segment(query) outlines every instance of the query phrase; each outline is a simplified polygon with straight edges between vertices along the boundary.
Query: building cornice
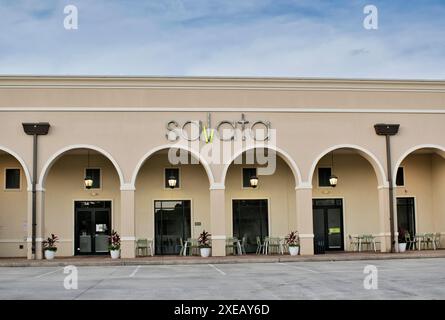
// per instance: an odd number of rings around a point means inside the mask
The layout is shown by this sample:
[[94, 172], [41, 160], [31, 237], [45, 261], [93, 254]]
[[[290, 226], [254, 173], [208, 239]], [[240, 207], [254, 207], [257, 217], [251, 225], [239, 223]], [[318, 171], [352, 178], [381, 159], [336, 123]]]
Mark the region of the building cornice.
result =
[[424, 92], [445, 92], [445, 80], [431, 80], [351, 79], [313, 78], [233, 77], [142, 77], [96, 76], [6, 76], [0, 76], [0, 88], [22, 88], [81, 89], [176, 89], [207, 90], [259, 90], [322, 91], [386, 91], [401, 92], [405, 91]]

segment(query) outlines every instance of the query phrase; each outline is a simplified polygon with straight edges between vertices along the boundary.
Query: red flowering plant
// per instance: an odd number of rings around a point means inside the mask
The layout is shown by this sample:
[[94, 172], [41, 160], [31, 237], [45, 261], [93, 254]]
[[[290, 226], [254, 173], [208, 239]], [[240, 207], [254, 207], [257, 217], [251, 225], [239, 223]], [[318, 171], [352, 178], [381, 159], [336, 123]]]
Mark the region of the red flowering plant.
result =
[[300, 245], [299, 237], [298, 232], [299, 231], [291, 231], [288, 235], [286, 239], [286, 244], [290, 247], [295, 247]]
[[121, 240], [119, 235], [116, 231], [112, 230], [111, 234], [109, 237], [109, 250], [111, 251], [120, 250], [121, 243], [120, 242]]
[[57, 251], [56, 243], [59, 239], [57, 235], [51, 234], [51, 236], [47, 238], [47, 239], [42, 242], [43, 246], [43, 249], [46, 250], [53, 251]]
[[200, 247], [205, 248], [210, 248], [210, 236], [212, 235], [204, 230], [203, 231], [200, 235], [198, 239], [198, 243]]

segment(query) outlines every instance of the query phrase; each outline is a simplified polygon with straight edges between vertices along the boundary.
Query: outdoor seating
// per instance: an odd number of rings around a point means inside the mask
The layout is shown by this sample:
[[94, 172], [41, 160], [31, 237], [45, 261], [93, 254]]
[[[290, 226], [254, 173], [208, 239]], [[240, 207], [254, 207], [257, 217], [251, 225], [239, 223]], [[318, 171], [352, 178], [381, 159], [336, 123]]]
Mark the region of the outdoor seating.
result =
[[356, 236], [356, 238], [354, 238], [350, 235], [348, 235], [349, 245], [349, 250], [352, 251], [358, 251], [359, 247], [359, 240]]
[[428, 233], [424, 235], [424, 242], [426, 250], [431, 248], [435, 250], [436, 249], [434, 235], [433, 233]]
[[242, 254], [246, 254], [246, 250], [245, 248], [247, 244], [247, 237], [245, 236], [243, 236], [241, 243], [241, 252]]
[[189, 255], [195, 255], [199, 254], [199, 248], [198, 239], [188, 238], [184, 245], [183, 255], [186, 256], [187, 254], [187, 249], [189, 249], [188, 252]]
[[234, 255], [237, 253], [239, 254], [237, 255], [242, 255], [242, 247], [240, 241], [235, 237], [228, 237], [226, 240], [226, 252], [231, 253]]
[[411, 237], [412, 236], [408, 233], [405, 234], [405, 238], [407, 249], [408, 250], [415, 250], [416, 248], [417, 243], [415, 239]]
[[434, 239], [435, 243], [435, 245], [436, 249], [442, 248], [441, 247], [441, 242], [440, 244], [441, 237], [441, 233], [437, 232], [435, 235]]
[[274, 237], [266, 237], [264, 242], [265, 248], [265, 253], [266, 255], [270, 253], [271, 254], [276, 253], [278, 254], [280, 250], [280, 238]]
[[180, 256], [184, 255], [185, 245], [184, 247], [184, 242], [182, 238], [180, 238], [179, 253]]
[[136, 242], [136, 256], [148, 256], [150, 250], [150, 255], [153, 256], [154, 254], [153, 245], [153, 241], [150, 239], [138, 239]]
[[264, 255], [264, 243], [261, 243], [261, 240], [259, 236], [257, 236], [256, 239], [257, 247], [256, 254], [259, 255], [257, 254], [261, 254], [263, 253]]
[[358, 235], [354, 237], [357, 240], [352, 240], [352, 244], [356, 247], [357, 251], [361, 252], [361, 251], [365, 250], [377, 252], [377, 245], [380, 245], [380, 241], [377, 241], [375, 236], [371, 234], [365, 234], [361, 235]]

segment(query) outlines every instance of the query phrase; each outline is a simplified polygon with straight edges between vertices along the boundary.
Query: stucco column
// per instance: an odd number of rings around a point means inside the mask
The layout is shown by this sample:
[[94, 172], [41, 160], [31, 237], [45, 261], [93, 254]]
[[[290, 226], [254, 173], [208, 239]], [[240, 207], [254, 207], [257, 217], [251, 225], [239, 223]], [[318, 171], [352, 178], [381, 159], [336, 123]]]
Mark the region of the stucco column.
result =
[[314, 238], [313, 229], [313, 218], [312, 195], [312, 187], [308, 185], [309, 186], [300, 186], [296, 188], [296, 197], [297, 229], [299, 233], [300, 237], [300, 255], [314, 255], [314, 246], [313, 242]]
[[[44, 211], [44, 205], [45, 193], [44, 189], [38, 187], [36, 193], [36, 246], [35, 259], [43, 259], [43, 254], [42, 241], [45, 240], [48, 235], [45, 234]], [[28, 197], [27, 220], [27, 259], [34, 259], [32, 252], [32, 191], [28, 191]], [[57, 235], [57, 230], [51, 232]]]
[[390, 223], [389, 200], [389, 187], [378, 187], [379, 211], [379, 233], [381, 245], [381, 252], [385, 252], [390, 251], [391, 245], [390, 240], [391, 242], [390, 231]]
[[134, 205], [135, 197], [135, 192], [134, 188], [130, 187], [122, 187], [120, 196], [121, 206], [121, 213], [120, 211], [121, 219], [120, 227], [121, 245], [121, 258], [135, 258], [135, 203]]
[[226, 242], [226, 233], [225, 210], [225, 190], [224, 186], [212, 186], [210, 189], [210, 230], [212, 241], [212, 256], [225, 256], [226, 254], [225, 246]]

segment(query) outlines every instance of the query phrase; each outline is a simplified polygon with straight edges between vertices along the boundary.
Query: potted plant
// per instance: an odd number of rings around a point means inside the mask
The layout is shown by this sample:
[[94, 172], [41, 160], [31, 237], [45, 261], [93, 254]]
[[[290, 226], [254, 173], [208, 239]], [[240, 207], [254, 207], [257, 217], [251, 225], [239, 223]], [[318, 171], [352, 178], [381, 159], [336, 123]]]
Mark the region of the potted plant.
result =
[[286, 239], [286, 244], [287, 244], [289, 249], [289, 253], [291, 256], [295, 256], [299, 254], [299, 249], [300, 245], [298, 232], [296, 231], [291, 231], [288, 235]]
[[51, 234], [51, 236], [46, 239], [42, 244], [43, 244], [43, 247], [45, 259], [50, 260], [54, 259], [55, 253], [57, 251], [56, 242], [58, 241], [58, 237], [56, 235], [52, 234]]
[[116, 231], [112, 230], [111, 234], [109, 237], [109, 248], [112, 260], [113, 259], [118, 259], [120, 256], [120, 237], [118, 233]]
[[406, 250], [406, 236], [408, 233], [409, 232], [402, 228], [399, 228], [398, 237], [398, 244], [399, 252], [405, 252]]
[[198, 245], [199, 243], [201, 257], [209, 257], [210, 255], [211, 248], [210, 243], [210, 238], [211, 234], [210, 233], [203, 230], [198, 239]]

